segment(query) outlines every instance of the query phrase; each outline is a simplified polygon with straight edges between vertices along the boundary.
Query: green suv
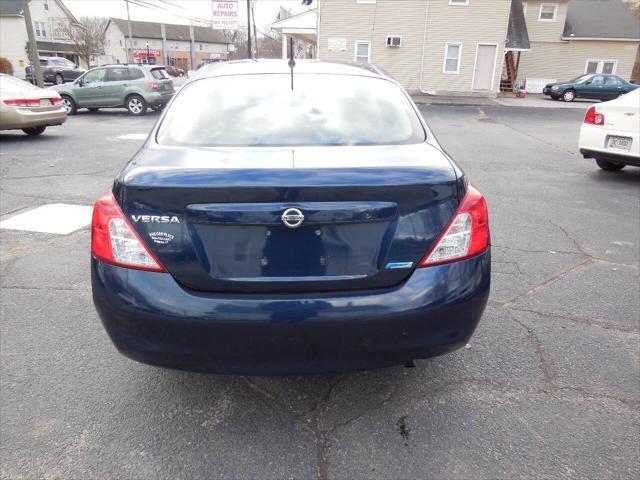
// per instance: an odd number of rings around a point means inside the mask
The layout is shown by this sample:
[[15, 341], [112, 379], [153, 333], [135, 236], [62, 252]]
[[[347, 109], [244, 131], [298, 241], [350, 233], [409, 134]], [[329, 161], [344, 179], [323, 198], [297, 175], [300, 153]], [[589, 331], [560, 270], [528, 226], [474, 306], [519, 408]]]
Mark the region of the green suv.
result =
[[116, 64], [97, 67], [89, 70], [72, 83], [58, 85], [50, 87], [58, 92], [69, 115], [74, 115], [79, 108], [86, 108], [93, 112], [102, 107], [125, 107], [133, 115], [144, 115], [149, 107], [155, 110], [162, 109], [175, 93], [173, 82], [163, 66], [135, 64]]

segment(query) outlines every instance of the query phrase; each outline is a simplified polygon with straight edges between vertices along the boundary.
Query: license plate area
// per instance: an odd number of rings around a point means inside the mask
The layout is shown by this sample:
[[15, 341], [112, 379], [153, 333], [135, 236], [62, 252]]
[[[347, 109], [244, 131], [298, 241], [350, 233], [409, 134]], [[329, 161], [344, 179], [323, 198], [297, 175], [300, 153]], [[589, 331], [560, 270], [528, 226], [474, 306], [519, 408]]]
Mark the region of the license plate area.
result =
[[618, 136], [607, 136], [606, 141], [606, 149], [612, 149], [624, 151], [630, 151], [632, 144], [632, 138], [628, 137]]
[[47, 99], [41, 99], [40, 102], [40, 106], [51, 106], [52, 104], [51, 100]]

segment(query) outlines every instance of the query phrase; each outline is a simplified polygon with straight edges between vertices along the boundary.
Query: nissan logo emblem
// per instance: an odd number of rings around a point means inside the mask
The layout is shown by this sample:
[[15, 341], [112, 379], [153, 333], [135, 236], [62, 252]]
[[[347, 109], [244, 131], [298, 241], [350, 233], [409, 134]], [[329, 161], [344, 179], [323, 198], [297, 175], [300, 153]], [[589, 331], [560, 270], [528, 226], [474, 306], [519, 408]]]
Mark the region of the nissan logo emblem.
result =
[[289, 208], [284, 211], [281, 217], [281, 219], [285, 226], [292, 229], [297, 228], [302, 225], [305, 218], [303, 214], [299, 209], [295, 208]]

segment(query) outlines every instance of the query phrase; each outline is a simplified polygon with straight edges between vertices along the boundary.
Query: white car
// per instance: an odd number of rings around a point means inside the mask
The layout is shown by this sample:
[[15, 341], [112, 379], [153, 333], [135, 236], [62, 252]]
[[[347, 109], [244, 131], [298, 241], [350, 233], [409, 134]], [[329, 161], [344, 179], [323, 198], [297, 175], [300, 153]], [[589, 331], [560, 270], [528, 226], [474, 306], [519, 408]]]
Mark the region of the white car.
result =
[[619, 171], [627, 165], [640, 166], [640, 88], [633, 91], [614, 100], [593, 105], [588, 109], [580, 132], [579, 143], [580, 152], [586, 158], [594, 158], [599, 167], [608, 171]]

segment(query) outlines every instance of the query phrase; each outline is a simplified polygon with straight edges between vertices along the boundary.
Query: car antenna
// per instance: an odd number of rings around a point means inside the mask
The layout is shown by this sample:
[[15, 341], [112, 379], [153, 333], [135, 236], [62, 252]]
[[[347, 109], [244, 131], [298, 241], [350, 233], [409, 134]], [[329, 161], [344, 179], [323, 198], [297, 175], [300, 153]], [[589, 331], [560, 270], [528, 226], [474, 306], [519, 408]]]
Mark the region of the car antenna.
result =
[[296, 64], [294, 57], [293, 44], [293, 38], [289, 36], [289, 57], [288, 66], [290, 67], [291, 75], [291, 89], [293, 92], [294, 88], [294, 78], [293, 74], [294, 68]]

